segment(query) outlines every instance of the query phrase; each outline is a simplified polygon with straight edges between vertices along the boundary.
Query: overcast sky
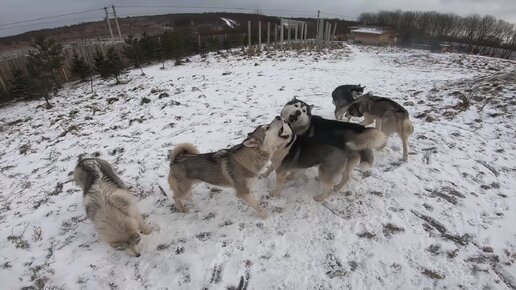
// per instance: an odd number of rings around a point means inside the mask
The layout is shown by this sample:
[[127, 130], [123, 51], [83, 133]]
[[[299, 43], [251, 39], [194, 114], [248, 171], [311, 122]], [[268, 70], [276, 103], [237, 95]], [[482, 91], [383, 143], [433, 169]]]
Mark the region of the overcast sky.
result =
[[[452, 12], [463, 16], [475, 13], [482, 15], [489, 14], [516, 24], [516, 0], [376, 0], [278, 0], [274, 1], [268, 0], [261, 1], [245, 0], [221, 0], [217, 1], [199, 0], [180, 1], [152, 0], [142, 1], [128, 0], [115, 2], [119, 16], [149, 15], [170, 13], [226, 11], [233, 12], [249, 12], [259, 8], [263, 14], [272, 15], [315, 17], [320, 9], [323, 17], [341, 18], [353, 20], [362, 12], [376, 12], [380, 10], [433, 10], [441, 12]], [[4, 24], [44, 17], [101, 8], [113, 3], [112, 1], [94, 0], [0, 0], [0, 37], [43, 28], [55, 27], [83, 22], [102, 20], [104, 11], [96, 11], [75, 15], [16, 24], [5, 26]], [[122, 7], [133, 5], [168, 5], [204, 7], [224, 7], [219, 9], [183, 8], [166, 7], [136, 8]], [[241, 8], [250, 10], [238, 10], [229, 8]]]

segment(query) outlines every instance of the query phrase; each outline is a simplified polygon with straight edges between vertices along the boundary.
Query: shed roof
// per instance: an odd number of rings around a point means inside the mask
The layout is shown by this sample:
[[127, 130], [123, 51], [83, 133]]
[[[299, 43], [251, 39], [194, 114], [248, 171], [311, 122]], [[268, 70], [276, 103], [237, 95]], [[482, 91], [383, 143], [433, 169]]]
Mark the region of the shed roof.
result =
[[388, 32], [390, 31], [382, 29], [376, 28], [368, 28], [362, 27], [364, 28], [360, 28], [352, 30], [351, 32], [356, 33], [377, 34], [378, 35], [380, 35]]

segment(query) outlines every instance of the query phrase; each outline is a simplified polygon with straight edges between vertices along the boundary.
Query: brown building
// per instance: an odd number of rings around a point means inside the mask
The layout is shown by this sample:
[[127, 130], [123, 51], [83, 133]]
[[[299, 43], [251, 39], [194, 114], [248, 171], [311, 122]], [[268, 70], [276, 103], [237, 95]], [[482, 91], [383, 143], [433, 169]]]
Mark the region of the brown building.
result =
[[391, 29], [387, 28], [371, 27], [359, 27], [351, 30], [351, 39], [358, 43], [372, 44], [381, 45], [391, 45], [396, 43], [397, 39], [398, 33], [397, 33]]

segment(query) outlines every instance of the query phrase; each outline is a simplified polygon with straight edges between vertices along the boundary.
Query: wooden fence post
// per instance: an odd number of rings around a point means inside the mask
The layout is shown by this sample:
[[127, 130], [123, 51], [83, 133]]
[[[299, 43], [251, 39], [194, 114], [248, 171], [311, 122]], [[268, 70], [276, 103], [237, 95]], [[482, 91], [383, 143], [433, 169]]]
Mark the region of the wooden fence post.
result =
[[270, 22], [267, 22], [267, 45], [270, 45]]
[[289, 19], [287, 23], [288, 27], [287, 31], [288, 35], [287, 40], [288, 38], [288, 42], [290, 45], [291, 37], [291, 20]]
[[262, 37], [261, 32], [261, 21], [258, 21], [258, 33], [259, 39], [258, 37], [259, 41], [259, 46], [261, 49], [261, 43], [262, 45], [261, 39], [261, 35]]
[[277, 23], [275, 23], [274, 28], [274, 42], [276, 42], [277, 44], [278, 40], [277, 34], [278, 32], [278, 27]]
[[284, 23], [283, 19], [281, 19], [280, 26], [280, 46], [282, 50], [284, 47], [284, 27], [283, 23]]
[[250, 49], [251, 46], [251, 21], [248, 21], [248, 45]]

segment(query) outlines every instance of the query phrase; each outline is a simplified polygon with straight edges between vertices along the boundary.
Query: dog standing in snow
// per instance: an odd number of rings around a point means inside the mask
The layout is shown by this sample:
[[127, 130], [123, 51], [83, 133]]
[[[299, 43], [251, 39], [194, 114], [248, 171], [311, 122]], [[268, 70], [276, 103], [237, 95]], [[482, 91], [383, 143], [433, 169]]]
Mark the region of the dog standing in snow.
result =
[[[311, 111], [313, 107], [302, 101], [295, 98], [284, 105], [280, 115], [287, 120], [293, 129], [296, 139], [291, 145], [278, 149], [272, 159], [272, 166], [265, 175], [269, 175], [272, 170], [276, 170], [276, 189], [271, 195], [275, 196], [279, 195], [288, 176], [293, 171], [317, 166], [319, 170], [319, 180], [325, 188], [322, 193], [313, 197], [317, 201], [322, 201], [335, 192], [340, 190], [350, 179], [354, 168], [360, 164], [366, 167], [372, 166], [374, 160], [373, 149], [383, 146], [386, 136], [380, 131], [374, 128], [366, 128], [358, 124], [348, 123], [325, 119], [319, 116], [312, 115]], [[336, 185], [336, 178], [341, 174], [341, 181]]]
[[192, 144], [186, 143], [177, 145], [170, 153], [170, 170], [168, 178], [170, 187], [173, 192], [173, 197], [177, 209], [186, 214], [187, 210], [181, 201], [190, 195], [193, 184], [203, 181], [218, 186], [234, 188], [239, 198], [256, 211], [260, 217], [265, 218], [267, 213], [250, 193], [250, 182], [260, 174], [269, 162], [272, 155], [278, 148], [290, 142], [293, 137], [293, 132], [286, 121], [278, 116], [270, 124], [260, 126], [247, 136], [245, 141], [229, 149], [224, 149], [214, 152], [201, 154]]
[[141, 238], [140, 232], [147, 235], [151, 233], [151, 228], [143, 219], [131, 194], [124, 183], [114, 172], [109, 163], [101, 159], [87, 156], [80, 156], [74, 172], [74, 180], [82, 189], [84, 193], [84, 204], [88, 218], [93, 222], [95, 228], [101, 239], [105, 241], [114, 248], [127, 251], [130, 255], [140, 257], [139, 243]]
[[374, 122], [376, 127], [388, 136], [395, 132], [400, 136], [403, 146], [403, 160], [408, 161], [408, 139], [414, 131], [414, 128], [409, 118], [409, 114], [405, 108], [396, 102], [388, 98], [375, 96], [370, 92], [357, 98], [352, 105], [349, 106], [348, 110], [348, 114], [355, 117], [364, 117], [364, 120], [359, 124], [366, 126]]

